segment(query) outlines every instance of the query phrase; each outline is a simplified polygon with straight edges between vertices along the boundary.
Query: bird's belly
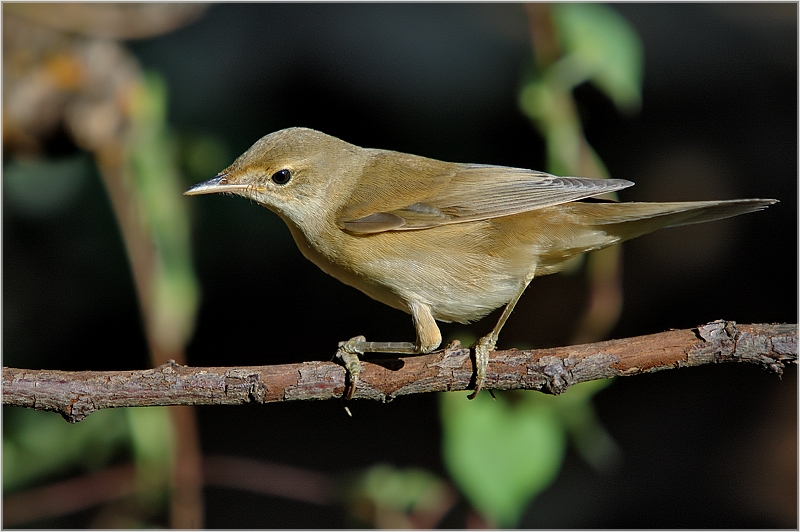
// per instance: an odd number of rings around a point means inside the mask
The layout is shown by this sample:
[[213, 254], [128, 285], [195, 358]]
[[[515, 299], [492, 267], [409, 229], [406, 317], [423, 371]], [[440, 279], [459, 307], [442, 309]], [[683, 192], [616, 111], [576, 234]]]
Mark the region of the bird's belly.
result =
[[[428, 305], [434, 318], [440, 321], [465, 323], [477, 320], [506, 303], [515, 295], [520, 286], [519, 280], [487, 271], [479, 272], [450, 264], [431, 261], [410, 261], [404, 257], [398, 258], [385, 257], [379, 261], [363, 264], [360, 269], [370, 272], [369, 279], [383, 279], [380, 283], [364, 283], [361, 276], [353, 285], [374, 298], [396, 308], [408, 311], [408, 304], [413, 301]], [[487, 263], [484, 270], [491, 268]]]
[[493, 252], [492, 238], [478, 231], [470, 224], [455, 224], [419, 231], [398, 231], [356, 236], [340, 232], [333, 239], [329, 234], [326, 243], [336, 243], [323, 252], [294, 227], [292, 232], [302, 253], [325, 272], [343, 282], [360, 290], [372, 298], [390, 306], [410, 313], [409, 304], [413, 302], [422, 303], [430, 307], [433, 317], [439, 321], [465, 323], [477, 320], [507, 303], [517, 294], [529, 272], [536, 263], [536, 253], [526, 253], [523, 259]]
[[[485, 242], [471, 242], [463, 236], [462, 228], [449, 227], [425, 230], [429, 238], [420, 242], [418, 231], [397, 232], [372, 235], [359, 241], [364, 246], [359, 256], [363, 259], [352, 266], [356, 274], [347, 280], [332, 274], [378, 300], [394, 307], [409, 311], [408, 304], [413, 301], [428, 305], [434, 318], [440, 321], [465, 323], [477, 320], [511, 300], [518, 292], [528, 272], [535, 263], [535, 258], [524, 262], [523, 268], [504, 257], [490, 253], [484, 248]], [[460, 230], [456, 234], [464, 241], [455, 248], [450, 238], [453, 229]]]
[[[346, 284], [358, 289], [371, 298], [410, 314], [409, 304], [413, 301], [428, 305], [434, 318], [440, 321], [466, 323], [477, 320], [506, 303], [515, 295], [520, 286], [520, 281], [503, 275], [479, 273], [473, 269], [469, 271], [462, 265], [454, 265], [452, 260], [441, 257], [428, 257], [424, 260], [410, 259], [402, 254], [385, 254], [346, 268], [316, 253], [303, 253], [325, 272]], [[484, 264], [482, 269], [490, 269], [492, 265]]]

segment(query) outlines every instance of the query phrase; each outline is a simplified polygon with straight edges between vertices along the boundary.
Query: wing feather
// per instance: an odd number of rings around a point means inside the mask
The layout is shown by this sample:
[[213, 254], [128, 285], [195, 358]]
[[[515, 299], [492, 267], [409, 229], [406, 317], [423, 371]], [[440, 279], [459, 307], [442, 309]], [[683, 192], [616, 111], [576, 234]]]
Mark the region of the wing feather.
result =
[[[416, 157], [412, 166], [393, 165], [398, 177], [397, 186], [390, 190], [378, 193], [355, 190], [351, 208], [342, 209], [339, 219], [339, 226], [353, 233], [371, 233], [392, 230], [412, 230], [512, 215], [615, 191], [634, 185], [630, 181], [619, 179], [597, 179], [554, 176], [546, 173], [523, 169], [488, 165], [444, 163]], [[431, 164], [421, 164], [419, 158]]]

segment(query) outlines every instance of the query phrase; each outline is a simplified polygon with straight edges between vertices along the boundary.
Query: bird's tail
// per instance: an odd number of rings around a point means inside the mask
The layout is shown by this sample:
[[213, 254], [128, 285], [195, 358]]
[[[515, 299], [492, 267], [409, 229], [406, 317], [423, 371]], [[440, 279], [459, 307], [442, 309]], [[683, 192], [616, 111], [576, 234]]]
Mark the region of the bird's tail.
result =
[[[561, 271], [569, 258], [579, 254], [599, 249], [661, 229], [722, 219], [763, 209], [778, 201], [769, 199], [744, 199], [736, 200], [661, 203], [573, 202], [562, 205], [545, 214], [548, 229], [539, 232], [545, 245], [537, 248], [537, 274], [541, 275]], [[541, 228], [542, 218], [535, 221]]]
[[764, 209], [778, 201], [771, 199], [741, 199], [735, 200], [653, 203], [646, 202], [612, 203], [587, 203], [583, 205], [592, 213], [585, 220], [591, 220], [591, 225], [618, 237], [619, 241], [634, 238], [662, 228], [674, 227], [718, 220]]

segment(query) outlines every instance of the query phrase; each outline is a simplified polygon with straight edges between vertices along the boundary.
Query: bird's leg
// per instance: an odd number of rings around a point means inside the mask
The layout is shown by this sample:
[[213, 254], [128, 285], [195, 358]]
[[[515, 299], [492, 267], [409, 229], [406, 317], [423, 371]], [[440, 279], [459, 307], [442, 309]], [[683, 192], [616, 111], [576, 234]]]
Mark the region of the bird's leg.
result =
[[513, 310], [515, 306], [534, 276], [534, 270], [525, 279], [520, 289], [517, 293], [505, 307], [496, 325], [490, 333], [476, 341], [472, 348], [474, 349], [476, 370], [474, 392], [468, 396], [468, 399], [474, 399], [482, 388], [484, 382], [489, 361], [489, 353], [494, 349], [499, 336], [500, 331]]
[[346, 371], [346, 381], [343, 399], [350, 400], [354, 393], [361, 369], [359, 357], [365, 353], [421, 354], [431, 352], [441, 344], [441, 335], [433, 317], [429, 305], [417, 302], [410, 302], [409, 307], [417, 334], [417, 339], [416, 343], [406, 342], [367, 342], [364, 336], [358, 336], [344, 342], [340, 342], [335, 358], [341, 362]]

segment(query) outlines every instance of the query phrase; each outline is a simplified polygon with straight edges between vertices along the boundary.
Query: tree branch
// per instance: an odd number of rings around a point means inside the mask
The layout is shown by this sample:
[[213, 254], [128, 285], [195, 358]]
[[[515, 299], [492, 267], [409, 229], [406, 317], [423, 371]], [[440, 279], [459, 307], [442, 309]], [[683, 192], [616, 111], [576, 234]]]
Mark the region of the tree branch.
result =
[[[187, 367], [171, 362], [154, 369], [131, 371], [85, 371], [75, 372], [3, 368], [3, 404], [58, 412], [69, 422], [79, 422], [92, 412], [104, 408], [143, 406], [263, 403], [296, 400], [319, 400], [340, 398], [344, 390], [345, 374], [342, 367], [332, 362], [312, 362], [266, 366], [228, 367]], [[785, 363], [797, 363], [797, 324], [762, 324], [738, 325], [734, 322], [719, 320], [693, 329], [673, 330], [656, 334], [575, 346], [521, 351], [514, 349], [493, 352], [486, 378], [486, 389], [526, 389], [558, 394], [577, 383], [617, 376], [628, 376], [667, 369], [721, 362], [747, 362], [757, 364], [780, 375]], [[399, 396], [425, 392], [466, 390], [472, 386], [474, 369], [469, 350], [456, 341], [444, 349], [430, 354], [402, 358], [366, 357], [354, 397], [388, 402]]]

